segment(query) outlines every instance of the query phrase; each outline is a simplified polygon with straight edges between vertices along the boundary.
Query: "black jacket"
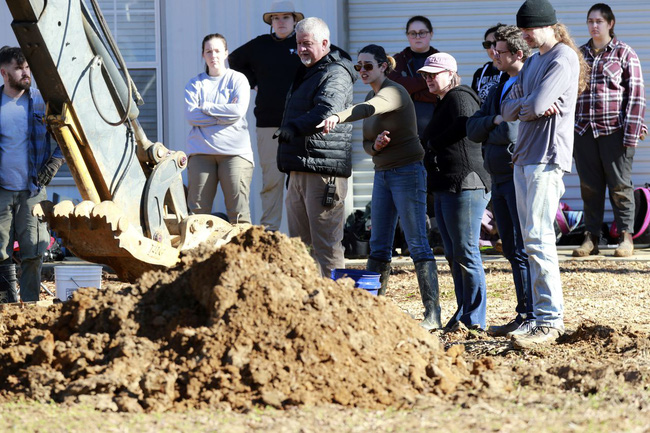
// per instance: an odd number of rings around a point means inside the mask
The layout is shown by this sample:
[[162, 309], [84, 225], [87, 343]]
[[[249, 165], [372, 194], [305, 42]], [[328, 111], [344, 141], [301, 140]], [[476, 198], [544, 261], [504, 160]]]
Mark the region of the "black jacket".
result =
[[296, 136], [289, 142], [279, 141], [277, 160], [279, 170], [286, 173], [293, 171], [308, 172], [345, 177], [350, 177], [352, 168], [351, 153], [351, 124], [339, 124], [325, 136], [322, 132], [322, 128], [315, 128], [319, 123], [331, 115], [352, 106], [353, 94], [353, 84], [356, 78], [352, 62], [344, 57], [337, 51], [332, 51], [310, 68], [300, 66], [287, 98], [282, 126], [290, 128]]
[[461, 85], [450, 90], [437, 104], [432, 118], [424, 134], [427, 145], [427, 154], [425, 158], [425, 165], [427, 169], [429, 191], [443, 191], [460, 192], [463, 180], [472, 172], [477, 173], [488, 190], [490, 189], [490, 179], [483, 166], [483, 162], [480, 143], [470, 140], [467, 136], [466, 129], [467, 119], [475, 113], [480, 107], [480, 100], [474, 91], [467, 86]]
[[[492, 183], [502, 183], [512, 180], [513, 172], [512, 163], [512, 150], [516, 143], [519, 124], [519, 120], [511, 122], [503, 122], [498, 125], [494, 125], [494, 118], [500, 113], [501, 93], [505, 83], [510, 76], [504, 74], [500, 83], [490, 89], [486, 101], [482, 104], [481, 109], [467, 120], [467, 135], [470, 140], [483, 143], [483, 149], [484, 167], [492, 177]], [[510, 92], [510, 87], [503, 98]]]
[[301, 64], [300, 58], [296, 53], [296, 38], [295, 33], [281, 41], [270, 34], [258, 36], [230, 53], [228, 60], [231, 68], [245, 74], [249, 81], [251, 88], [257, 87], [254, 112], [258, 127], [278, 127], [281, 123], [283, 111], [287, 93], [295, 75]]

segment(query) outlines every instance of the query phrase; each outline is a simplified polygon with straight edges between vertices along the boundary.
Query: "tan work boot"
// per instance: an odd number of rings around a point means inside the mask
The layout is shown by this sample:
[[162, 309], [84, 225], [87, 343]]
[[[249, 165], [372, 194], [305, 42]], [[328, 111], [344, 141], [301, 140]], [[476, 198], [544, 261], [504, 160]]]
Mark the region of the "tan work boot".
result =
[[619, 245], [614, 252], [614, 256], [619, 257], [628, 257], [633, 255], [634, 251], [634, 246], [632, 236], [633, 235], [627, 232], [622, 232], [622, 240]]
[[572, 253], [573, 257], [585, 257], [591, 255], [595, 255], [599, 253], [598, 245], [599, 241], [599, 237], [595, 235], [588, 231], [586, 231], [584, 240], [580, 247], [574, 249]]

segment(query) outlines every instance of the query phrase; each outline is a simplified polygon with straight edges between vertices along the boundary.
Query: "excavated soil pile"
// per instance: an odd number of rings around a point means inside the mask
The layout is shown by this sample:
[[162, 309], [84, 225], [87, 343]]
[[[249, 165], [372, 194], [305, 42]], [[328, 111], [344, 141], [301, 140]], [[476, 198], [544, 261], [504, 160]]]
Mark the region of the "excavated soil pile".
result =
[[427, 333], [392, 303], [352, 287], [352, 280], [333, 281], [321, 278], [304, 245], [281, 234], [271, 234], [254, 227], [217, 251], [204, 249], [183, 256], [181, 264], [171, 271], [146, 274], [136, 285], [109, 285], [105, 290], [81, 289], [65, 304], [46, 308], [4, 309], [0, 317], [0, 396], [5, 400], [19, 397], [64, 403], [88, 403], [102, 409], [134, 412], [207, 408], [245, 410], [259, 404], [280, 407], [334, 403], [368, 408], [401, 407], [411, 405], [419, 394], [450, 394], [469, 374], [459, 351], [445, 353], [437, 337]]

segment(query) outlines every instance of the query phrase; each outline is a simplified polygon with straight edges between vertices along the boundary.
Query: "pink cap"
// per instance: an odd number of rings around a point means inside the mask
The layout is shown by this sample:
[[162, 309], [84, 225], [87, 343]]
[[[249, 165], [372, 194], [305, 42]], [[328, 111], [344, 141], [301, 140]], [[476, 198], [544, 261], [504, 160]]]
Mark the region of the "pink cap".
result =
[[432, 55], [428, 57], [425, 61], [424, 66], [417, 71], [418, 72], [438, 73], [445, 70], [450, 71], [457, 72], [457, 63], [453, 56], [447, 53], [440, 52]]

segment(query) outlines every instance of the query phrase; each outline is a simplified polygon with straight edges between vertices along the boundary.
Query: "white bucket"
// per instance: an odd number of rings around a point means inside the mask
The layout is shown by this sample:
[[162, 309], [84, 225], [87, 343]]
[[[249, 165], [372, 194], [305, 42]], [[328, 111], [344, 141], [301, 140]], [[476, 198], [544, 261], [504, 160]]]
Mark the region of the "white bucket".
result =
[[101, 290], [102, 265], [96, 265], [82, 266], [80, 265], [70, 265], [66, 266], [55, 266], [55, 281], [57, 297], [62, 301], [68, 300], [76, 290], [82, 287], [94, 287]]

